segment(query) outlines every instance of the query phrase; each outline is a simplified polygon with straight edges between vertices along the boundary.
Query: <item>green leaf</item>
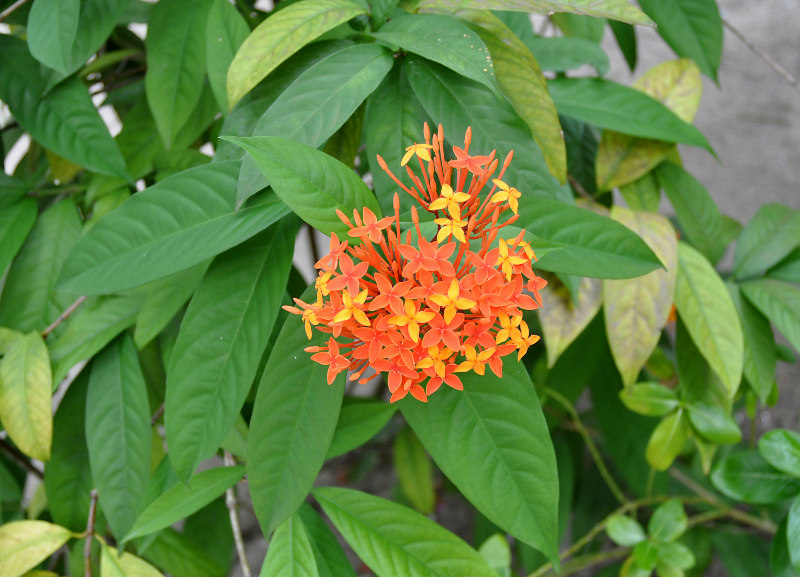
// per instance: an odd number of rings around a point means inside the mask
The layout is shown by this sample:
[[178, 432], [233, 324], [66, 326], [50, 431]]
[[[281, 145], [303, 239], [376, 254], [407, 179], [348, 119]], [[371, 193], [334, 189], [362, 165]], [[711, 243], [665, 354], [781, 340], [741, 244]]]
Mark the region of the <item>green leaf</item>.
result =
[[666, 162], [658, 166], [655, 173], [660, 185], [664, 190], [674, 209], [679, 222], [688, 242], [712, 263], [717, 263], [727, 245], [723, 242], [722, 231], [722, 216], [716, 204], [702, 184], [680, 166]]
[[566, 116], [559, 116], [564, 133], [567, 151], [568, 171], [589, 194], [597, 193], [596, 186], [595, 163], [598, 143], [594, 128], [588, 124]]
[[235, 182], [239, 162], [220, 162], [187, 170], [166, 179], [134, 195], [120, 207], [97, 222], [77, 244], [64, 265], [60, 289], [76, 294], [104, 294], [135, 287], [193, 266], [246, 240], [287, 214], [289, 209], [270, 192], [238, 212], [234, 212]]
[[319, 573], [310, 539], [298, 512], [284, 521], [276, 530], [271, 540], [259, 577], [282, 577], [288, 575], [295, 577], [319, 577]]
[[540, 550], [551, 560], [557, 557], [558, 482], [555, 456], [536, 392], [523, 365], [513, 359], [505, 360], [502, 379], [488, 372], [484, 377], [469, 372], [462, 375], [463, 391], [456, 391], [448, 388], [430, 397], [427, 405], [410, 400], [401, 404], [402, 413], [440, 469], [475, 507], [490, 520], [516, 538]]
[[674, 390], [657, 383], [637, 383], [625, 388], [620, 393], [620, 398], [625, 406], [629, 409], [643, 415], [656, 417], [666, 415], [678, 407], [680, 402]]
[[800, 289], [782, 281], [765, 278], [744, 283], [739, 286], [749, 301], [755, 305], [778, 329], [795, 349], [800, 351]]
[[482, 84], [491, 90], [496, 90], [492, 61], [485, 43], [474, 32], [452, 17], [435, 14], [409, 14], [393, 18], [377, 32], [373, 34], [378, 40], [438, 63], [463, 76]]
[[726, 285], [739, 315], [742, 324], [744, 341], [744, 356], [743, 371], [748, 383], [757, 394], [762, 403], [766, 403], [775, 382], [775, 375], [777, 360], [777, 355], [774, 336], [768, 320], [746, 299], [742, 298], [740, 288], [729, 281]]
[[[386, 48], [373, 44], [361, 44], [343, 48], [311, 66], [281, 93], [261, 117], [251, 132], [252, 136], [276, 136], [298, 142], [314, 148], [319, 147], [345, 123], [362, 103], [377, 87], [392, 67], [394, 60]], [[266, 182], [253, 158], [245, 156], [237, 187], [237, 207], [247, 198], [265, 186]]]
[[248, 241], [217, 257], [203, 278], [184, 316], [166, 376], [165, 427], [171, 463], [179, 478], [187, 482], [200, 462], [214, 454], [226, 437], [242, 407], [252, 384], [279, 310], [291, 265], [297, 222], [295, 218], [286, 218]]
[[637, 40], [635, 30], [633, 26], [628, 24], [613, 20], [608, 22], [616, 41], [632, 73], [635, 68], [637, 61]]
[[325, 459], [330, 459], [348, 452], [362, 445], [371, 439], [387, 424], [398, 408], [396, 404], [390, 404], [380, 401], [373, 401], [352, 397], [345, 397], [341, 409], [335, 432]]
[[50, 346], [50, 355], [53, 366], [54, 382], [59, 383], [71, 368], [81, 361], [87, 360], [102, 349], [116, 336], [134, 323], [142, 300], [136, 296], [121, 296], [101, 299], [91, 304], [84, 305], [69, 319], [63, 332]]
[[683, 570], [691, 568], [695, 565], [696, 561], [691, 549], [682, 543], [673, 541], [661, 542], [656, 544], [656, 549], [658, 553], [659, 559], [657, 563], [656, 570], [659, 577], [683, 577]]
[[10, 269], [2, 294], [0, 305], [0, 326], [10, 327], [24, 332], [45, 329], [74, 299], [55, 294], [53, 289], [65, 258], [81, 233], [81, 224], [76, 205], [71, 199], [65, 199], [53, 205], [40, 216]]
[[591, 65], [600, 76], [604, 75], [608, 72], [609, 60], [605, 51], [595, 43], [584, 38], [554, 37], [540, 37], [536, 36], [525, 41], [526, 45], [533, 54], [543, 70], [562, 72], [570, 71], [586, 64]]
[[517, 113], [525, 122], [541, 150], [551, 173], [563, 184], [566, 180], [566, 148], [557, 112], [547, 89], [547, 84], [538, 63], [522, 41], [498, 18], [486, 11], [472, 11], [459, 14], [480, 27], [478, 33], [489, 49], [497, 78], [498, 85]]
[[770, 465], [786, 473], [795, 477], [800, 478], [800, 433], [784, 429], [775, 429], [765, 433], [759, 440], [758, 445], [758, 450]]
[[250, 30], [245, 20], [234, 6], [226, 0], [213, 0], [209, 11], [205, 29], [206, 47], [206, 58], [208, 78], [216, 100], [224, 114], [228, 109], [227, 86], [227, 73], [236, 53], [249, 34]]
[[142, 511], [129, 531], [120, 542], [124, 542], [159, 531], [195, 513], [213, 501], [241, 479], [244, 474], [244, 467], [236, 466], [234, 467], [218, 467], [204, 471], [192, 477], [187, 485], [178, 483], [159, 496]]
[[625, 386], [629, 386], [635, 382], [640, 371], [658, 343], [662, 330], [666, 324], [673, 303], [678, 255], [676, 234], [669, 221], [664, 217], [655, 213], [635, 211], [616, 205], [611, 208], [611, 216], [639, 235], [660, 259], [665, 268], [653, 271], [644, 276], [623, 280], [604, 280], [602, 286], [606, 332], [611, 350]]
[[602, 304], [601, 283], [598, 279], [582, 278], [575, 303], [564, 285], [559, 282], [551, 281], [546, 291], [542, 291], [542, 306], [539, 310], [539, 315], [547, 351], [547, 367], [552, 368], [558, 358], [583, 331], [597, 314]]
[[[323, 464], [338, 419], [344, 388], [344, 375], [340, 375], [331, 386], [325, 384], [326, 367], [312, 361], [303, 349], [308, 346], [319, 345], [326, 341], [323, 334], [317, 332], [309, 343], [300, 319], [291, 314], [285, 322], [264, 370], [255, 400], [248, 439], [247, 468], [254, 508], [264, 534], [268, 535], [302, 504]], [[312, 285], [301, 298], [310, 299], [314, 292]]]
[[0, 208], [0, 272], [5, 272], [9, 265], [20, 249], [32, 228], [37, 217], [37, 205], [35, 199], [25, 198], [7, 207]]
[[422, 0], [416, 4], [421, 10], [467, 8], [518, 11], [542, 14], [549, 14], [553, 12], [565, 12], [600, 17], [605, 17], [635, 24], [652, 25], [652, 21], [636, 7], [625, 0], [456, 0]]
[[768, 277], [791, 283], [800, 283], [800, 247], [790, 253], [781, 261], [773, 267], [767, 273]]
[[287, 7], [271, 15], [250, 34], [239, 49], [229, 68], [227, 80], [228, 104], [232, 107], [280, 64], [301, 48], [319, 36], [356, 16], [367, 12], [363, 7], [347, 0], [307, 0]]
[[250, 137], [246, 138], [224, 137], [229, 141], [242, 147], [254, 160], [277, 194], [293, 212], [312, 226], [325, 234], [337, 233], [340, 238], [347, 238], [350, 229], [336, 216], [335, 209], [341, 210], [347, 215], [352, 214], [352, 210], [360, 210], [365, 207], [369, 208], [380, 217], [380, 209], [371, 191], [352, 169], [322, 152], [304, 144], [278, 137]]
[[778, 503], [795, 496], [800, 492], [800, 479], [785, 473], [773, 467], [756, 451], [743, 451], [724, 456], [713, 468], [710, 479], [715, 487], [730, 498], [747, 503], [758, 504], [767, 504]]
[[470, 126], [472, 130], [471, 150], [481, 154], [488, 154], [495, 149], [500, 160], [512, 150], [524, 150], [526, 154], [517, 154], [504, 174], [504, 180], [521, 191], [523, 195], [534, 195], [567, 200], [571, 198], [550, 173], [543, 156], [530, 131], [508, 102], [499, 99], [493, 92], [478, 84], [436, 64], [410, 58], [406, 68], [411, 86], [422, 104], [434, 121], [447, 127], [446, 139], [459, 139]]
[[741, 441], [742, 437], [741, 431], [735, 420], [731, 415], [728, 408], [715, 404], [704, 402], [689, 402], [686, 407], [692, 427], [706, 440], [716, 444], [722, 444], [737, 443]]
[[73, 536], [68, 529], [44, 521], [32, 520], [9, 522], [0, 527], [0, 573], [5, 577], [19, 577], [46, 559], [68, 541]]
[[758, 211], [739, 236], [734, 257], [734, 277], [740, 280], [761, 275], [768, 269], [779, 262], [800, 244], [800, 210], [795, 210], [781, 204], [773, 203], [761, 206]]
[[165, 148], [170, 149], [175, 137], [186, 122], [199, 99], [206, 71], [206, 42], [205, 27], [212, 0], [187, 3], [182, 0], [162, 0], [153, 8], [148, 23], [148, 31], [146, 44], [148, 61], [147, 71], [145, 75], [145, 89], [149, 106]]
[[327, 487], [314, 488], [313, 494], [329, 518], [356, 553], [379, 577], [409, 577], [414, 576], [437, 577], [497, 577], [495, 573], [478, 553], [459, 538], [415, 511], [386, 500], [350, 489]]
[[141, 559], [129, 553], [119, 552], [113, 548], [103, 544], [101, 551], [101, 569], [102, 577], [160, 577], [163, 575], [159, 571]]
[[768, 543], [760, 535], [729, 531], [716, 530], [709, 533], [717, 557], [722, 563], [724, 569], [730, 577], [750, 577], [754, 575], [765, 575], [769, 572], [767, 568], [768, 560]]
[[44, 482], [49, 509], [55, 522], [77, 532], [85, 530], [88, 519], [90, 504], [90, 492], [94, 487], [90, 468], [88, 451], [86, 443], [85, 422], [88, 374], [84, 372], [71, 384], [54, 417], [53, 430], [54, 437], [57, 441], [52, 448], [50, 461], [45, 469]]
[[[389, 214], [392, 210], [393, 196], [398, 186], [380, 167], [377, 161], [377, 155], [381, 155], [387, 165], [404, 184], [409, 187], [413, 185], [409, 176], [400, 167], [405, 148], [416, 142], [422, 142], [422, 127], [427, 117], [425, 112], [413, 91], [404, 70], [405, 60], [401, 59], [376, 90], [368, 97], [365, 116], [365, 135], [368, 165], [373, 177], [374, 190], [383, 212]], [[401, 214], [409, 211], [411, 206], [417, 202], [408, 194], [399, 194]]]
[[659, 101], [637, 90], [613, 82], [595, 78], [559, 78], [548, 81], [549, 90], [559, 112], [613, 131], [649, 139], [693, 145], [712, 151], [705, 137], [697, 128], [687, 123]]
[[70, 51], [78, 32], [79, 26], [80, 0], [36, 0], [30, 10], [27, 26], [27, 33], [28, 45], [32, 56], [44, 64], [60, 72], [66, 76], [70, 73]]
[[561, 31], [566, 37], [577, 37], [587, 39], [598, 45], [602, 42], [606, 24], [606, 19], [579, 14], [575, 14], [566, 12], [552, 14], [552, 21]]
[[143, 504], [150, 470], [151, 436], [147, 390], [131, 338], [124, 335], [110, 344], [93, 362], [90, 376], [86, 410], [86, 434], [93, 479], [98, 492], [99, 502], [115, 535], [121, 536], [126, 534], [136, 519]]
[[606, 527], [606, 531], [610, 539], [620, 546], [627, 547], [631, 547], [646, 539], [646, 535], [643, 528], [636, 520], [624, 515], [615, 515], [609, 519]]
[[195, 543], [191, 538], [172, 529], [164, 529], [142, 554], [149, 561], [154, 565], [172, 575], [179, 575], [183, 577], [226, 577], [229, 573], [214, 561], [201, 546]]
[[412, 506], [418, 511], [426, 515], [432, 513], [435, 499], [431, 464], [430, 459], [416, 435], [409, 427], [404, 427], [396, 437], [393, 448], [394, 464], [401, 490]]
[[715, 0], [676, 0], [672, 2], [665, 2], [658, 0], [640, 0], [640, 6], [657, 25], [659, 33], [662, 37], [678, 55], [694, 60], [705, 75], [718, 82], [717, 74], [722, 52], [723, 35], [722, 22]]
[[29, 53], [25, 43], [17, 38], [3, 34], [0, 38], [0, 66], [3, 70], [0, 80], [0, 99], [8, 105], [15, 119], [41, 145], [60, 156], [85, 168], [108, 175], [128, 179], [124, 161], [105, 124], [91, 100], [86, 86], [77, 78], [69, 78], [45, 95], [46, 79], [40, 74], [41, 66]]
[[511, 577], [511, 570], [512, 556], [510, 547], [507, 539], [505, 535], [499, 533], [490, 537], [483, 542], [479, 548], [478, 552], [497, 573], [502, 577]]
[[679, 252], [678, 271], [675, 292], [675, 306], [690, 335], [703, 356], [723, 382], [730, 398], [736, 393], [741, 379], [743, 360], [743, 339], [741, 327], [736, 310], [725, 286], [714, 269], [702, 255], [687, 244], [679, 242]]
[[320, 577], [357, 577], [347, 557], [339, 544], [337, 538], [328, 527], [326, 523], [309, 503], [304, 503], [300, 508], [297, 514], [301, 520], [310, 540]]
[[526, 240], [530, 241], [535, 250], [554, 249], [541, 256], [536, 263], [537, 268], [559, 273], [598, 278], [629, 278], [646, 274], [662, 265], [657, 256], [640, 237], [623, 225], [607, 217], [583, 208], [544, 198], [534, 198], [520, 204], [520, 219], [513, 225], [528, 230]]
[[192, 267], [155, 281], [141, 288], [146, 295], [136, 319], [136, 326], [133, 338], [137, 348], [141, 349], [160, 333], [175, 316], [195, 291], [201, 279], [206, 272], [211, 262], [207, 261]]
[[670, 499], [657, 507], [649, 521], [648, 526], [648, 535], [653, 539], [666, 542], [673, 541], [682, 535], [686, 530], [688, 526], [688, 520], [682, 504], [678, 499]]
[[680, 453], [689, 437], [690, 432], [688, 420], [685, 415], [684, 410], [680, 409], [666, 417], [656, 426], [650, 438], [645, 455], [651, 466], [658, 471], [665, 471], [670, 467], [675, 459]]
[[784, 519], [780, 524], [777, 531], [774, 535], [770, 552], [770, 563], [771, 575], [774, 577], [798, 577], [800, 570], [796, 569], [792, 564], [787, 537], [787, 519]]
[[786, 534], [789, 554], [793, 565], [796, 570], [800, 571], [800, 495], [793, 500], [793, 501], [788, 513], [786, 530]]
[[661, 188], [653, 172], [651, 172], [632, 182], [619, 187], [619, 191], [625, 200], [626, 204], [633, 210], [641, 210], [653, 212], [658, 212], [660, 203], [661, 193]]
[[47, 348], [39, 333], [32, 332], [15, 340], [10, 346], [0, 364], [0, 420], [8, 435], [22, 452], [31, 457], [43, 461], [48, 461], [50, 457], [52, 437], [52, 379]]

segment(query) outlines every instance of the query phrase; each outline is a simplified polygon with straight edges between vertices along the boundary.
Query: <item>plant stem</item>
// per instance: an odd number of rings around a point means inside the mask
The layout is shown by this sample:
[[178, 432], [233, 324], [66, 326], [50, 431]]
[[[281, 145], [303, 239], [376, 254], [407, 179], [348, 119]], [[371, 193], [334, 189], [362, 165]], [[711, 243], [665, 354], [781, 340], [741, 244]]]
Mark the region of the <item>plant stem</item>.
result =
[[4, 439], [0, 439], [0, 448], [5, 454], [22, 468], [37, 477], [38, 479], [43, 480], [43, 473], [26, 458], [24, 454], [23, 454]]
[[613, 478], [606, 466], [595, 444], [581, 420], [572, 403], [565, 397], [556, 391], [546, 386], [544, 389], [545, 394], [556, 400], [570, 415], [576, 428], [584, 441], [601, 476], [616, 499], [622, 504], [628, 503], [628, 500]]
[[25, 4], [29, 0], [17, 0], [16, 2], [0, 13], [0, 22], [4, 22], [8, 17]]
[[46, 328], [41, 333], [42, 338], [46, 338], [51, 333], [72, 314], [74, 313], [87, 298], [86, 296], [81, 296], [73, 303], [54, 321]]
[[151, 418], [151, 427], [155, 425], [163, 414], [165, 409], [165, 403], [162, 403], [157, 409], [154, 413]]
[[[247, 559], [246, 552], [237, 510], [238, 502], [235, 491], [235, 487], [231, 487], [226, 490], [226, 497], [225, 501], [229, 512], [230, 521], [235, 542], [236, 549], [244, 577], [252, 577], [252, 572]], [[231, 466], [235, 465], [234, 457], [227, 449], [224, 453], [224, 462], [225, 466]]]
[[90, 506], [89, 515], [86, 532], [86, 541], [84, 547], [84, 577], [92, 577], [91, 555], [92, 539], [94, 535], [94, 531], [98, 494], [96, 489], [92, 489], [90, 495]]

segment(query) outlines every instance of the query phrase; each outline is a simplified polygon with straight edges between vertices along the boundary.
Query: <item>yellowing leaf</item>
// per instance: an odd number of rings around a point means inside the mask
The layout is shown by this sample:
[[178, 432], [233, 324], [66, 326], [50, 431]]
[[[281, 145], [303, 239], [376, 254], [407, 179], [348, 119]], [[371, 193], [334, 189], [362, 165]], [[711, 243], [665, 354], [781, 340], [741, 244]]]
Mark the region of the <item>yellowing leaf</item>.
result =
[[10, 345], [0, 365], [0, 420], [11, 438], [22, 452], [33, 458], [45, 461], [49, 460], [52, 435], [52, 378], [47, 347], [38, 332], [32, 332], [19, 338]]
[[574, 304], [566, 288], [558, 281], [552, 278], [546, 290], [541, 292], [542, 300], [542, 307], [538, 309], [546, 346], [548, 367], [552, 367], [557, 359], [580, 334], [598, 312], [602, 303], [601, 294], [602, 284], [599, 279], [583, 278], [580, 283], [577, 304]]
[[671, 223], [663, 216], [648, 212], [634, 211], [615, 205], [611, 211], [611, 217], [625, 225], [639, 235], [657, 255], [666, 268], [653, 271], [643, 276], [622, 280], [603, 280], [603, 297], [607, 333], [613, 357], [626, 387], [635, 383], [638, 374], [657, 344], [662, 330], [665, 325], [673, 302], [677, 265], [677, 238]]
[[103, 544], [101, 555], [101, 577], [163, 577], [162, 573], [148, 563], [137, 557], [131, 554], [127, 553], [118, 554], [116, 550]]
[[347, 0], [305, 0], [291, 5], [270, 16], [251, 33], [240, 47], [229, 68], [227, 78], [228, 103], [231, 109], [244, 96], [280, 64], [305, 45], [322, 34], [358, 15], [366, 12], [362, 7]]
[[4, 577], [18, 577], [44, 560], [70, 539], [72, 533], [66, 528], [43, 521], [16, 521], [0, 526], [0, 574]]
[[[638, 138], [609, 131], [604, 131], [597, 153], [596, 172], [598, 186], [604, 191], [632, 182], [647, 173], [662, 161], [676, 147], [672, 144], [660, 141]], [[686, 59], [680, 59], [659, 64], [648, 71], [634, 83], [633, 87], [658, 100], [687, 123], [691, 123], [699, 106], [702, 93], [702, 81], [699, 69], [693, 61]]]

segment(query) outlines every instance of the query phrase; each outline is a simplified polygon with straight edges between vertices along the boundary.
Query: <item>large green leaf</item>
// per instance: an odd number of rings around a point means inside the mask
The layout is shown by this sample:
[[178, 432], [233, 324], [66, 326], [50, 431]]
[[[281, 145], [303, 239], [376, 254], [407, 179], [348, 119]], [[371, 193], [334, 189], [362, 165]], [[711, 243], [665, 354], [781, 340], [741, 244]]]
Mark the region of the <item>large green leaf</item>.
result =
[[390, 404], [380, 401], [371, 401], [354, 397], [345, 397], [341, 410], [334, 435], [326, 456], [327, 459], [334, 458], [360, 446], [368, 441], [384, 427], [397, 409], [397, 404]]
[[758, 445], [758, 449], [762, 456], [774, 467], [786, 473], [795, 477], [800, 478], [800, 433], [784, 429], [774, 429], [764, 434], [759, 440]]
[[249, 392], [281, 304], [290, 268], [297, 225], [295, 218], [287, 218], [239, 246], [217, 257], [202, 280], [184, 316], [167, 372], [165, 408], [165, 428], [172, 466], [180, 478], [187, 482], [201, 460], [214, 454], [230, 430]]
[[775, 375], [777, 356], [774, 336], [768, 320], [746, 299], [741, 297], [741, 292], [738, 286], [728, 281], [726, 285], [739, 315], [742, 324], [744, 341], [744, 353], [743, 372], [748, 382], [759, 397], [762, 403], [766, 403], [775, 383]]
[[743, 451], [728, 455], [718, 462], [713, 469], [710, 478], [715, 487], [730, 498], [747, 503], [760, 504], [779, 503], [800, 493], [800, 479], [785, 473], [769, 465], [757, 451]]
[[61, 289], [77, 294], [104, 294], [138, 286], [195, 265], [240, 243], [267, 227], [288, 213], [289, 209], [272, 193], [266, 194], [238, 212], [234, 212], [235, 181], [240, 163], [232, 161], [211, 164], [187, 170], [166, 179], [133, 196], [120, 207], [97, 222], [77, 244], [64, 265]]
[[[251, 136], [275, 136], [297, 141], [316, 149], [339, 129], [361, 104], [376, 88], [392, 67], [394, 60], [387, 49], [375, 44], [361, 44], [348, 47], [334, 53], [311, 66], [281, 93], [261, 117], [251, 132]], [[245, 156], [237, 185], [237, 206], [267, 184], [254, 159]]]
[[31, 457], [46, 462], [50, 457], [52, 437], [52, 380], [47, 348], [39, 333], [32, 332], [15, 340], [8, 349], [0, 364], [0, 419], [8, 435], [22, 452]]
[[518, 11], [548, 14], [554, 12], [564, 12], [587, 15], [597, 17], [605, 17], [633, 24], [653, 25], [652, 21], [640, 10], [626, 0], [421, 0], [416, 4], [423, 10], [452, 8], [451, 9], [467, 8]]
[[227, 89], [227, 74], [231, 63], [237, 51], [249, 34], [250, 30], [245, 20], [234, 6], [226, 0], [213, 0], [208, 16], [205, 29], [206, 45], [206, 62], [209, 81], [216, 100], [223, 112], [227, 112], [228, 108]]
[[551, 173], [563, 184], [566, 180], [566, 148], [557, 112], [547, 89], [547, 84], [537, 61], [525, 45], [500, 19], [486, 11], [466, 11], [458, 14], [478, 26], [478, 33], [490, 51], [498, 85], [517, 113], [526, 123], [543, 154]]
[[666, 2], [659, 0], [640, 0], [641, 7], [658, 26], [658, 32], [662, 37], [678, 55], [694, 60], [705, 75], [717, 82], [717, 71], [721, 60], [723, 37], [722, 21], [715, 0], [677, 0]]
[[[377, 154], [382, 157], [391, 171], [408, 187], [413, 185], [405, 170], [401, 168], [401, 161], [406, 147], [414, 143], [423, 141], [423, 124], [428, 117], [410, 85], [404, 70], [405, 60], [399, 60], [394, 68], [375, 91], [368, 97], [365, 116], [365, 133], [367, 161], [373, 177], [373, 186], [380, 205], [384, 213], [392, 212], [393, 196], [399, 187], [380, 167], [377, 161]], [[411, 196], [401, 192], [399, 194], [401, 213], [408, 212], [415, 201]]]
[[716, 204], [702, 184], [680, 166], [664, 161], [655, 171], [658, 182], [664, 190], [674, 209], [679, 222], [688, 242], [712, 263], [717, 263], [725, 248], [722, 235], [722, 216]]
[[[309, 343], [301, 320], [291, 314], [285, 322], [265, 367], [255, 400], [248, 439], [247, 458], [248, 476], [254, 508], [264, 534], [268, 535], [297, 510], [306, 497], [323, 463], [336, 426], [344, 390], [344, 375], [340, 375], [332, 385], [326, 385], [326, 367], [310, 360], [309, 355], [303, 349], [307, 346], [324, 344], [327, 335], [317, 332]], [[314, 293], [313, 286], [303, 294], [309, 300]]]
[[680, 402], [675, 391], [661, 384], [649, 382], [641, 382], [625, 388], [620, 392], [620, 399], [627, 408], [643, 415], [652, 416], [664, 416], [678, 407]]
[[533, 195], [570, 200], [571, 196], [550, 173], [543, 156], [530, 131], [507, 101], [499, 99], [492, 91], [437, 64], [420, 60], [409, 60], [406, 69], [411, 86], [426, 110], [435, 122], [443, 124], [446, 128], [445, 137], [455, 144], [470, 126], [472, 130], [472, 143], [469, 151], [479, 154], [488, 154], [494, 149], [501, 160], [513, 149], [518, 153], [504, 175], [504, 180], [521, 191], [525, 195]]
[[287, 7], [270, 16], [255, 29], [242, 44], [229, 68], [227, 80], [228, 104], [232, 107], [280, 64], [301, 48], [322, 34], [356, 16], [367, 12], [363, 7], [348, 0], [307, 0]]
[[758, 211], [739, 236], [734, 257], [734, 275], [738, 280], [761, 275], [768, 269], [779, 262], [800, 244], [800, 211], [781, 204], [774, 203], [761, 206]]
[[48, 149], [62, 157], [88, 169], [105, 174], [128, 179], [124, 161], [105, 124], [91, 100], [86, 86], [77, 78], [70, 78], [45, 95], [46, 80], [40, 72], [41, 66], [29, 53], [26, 44], [17, 38], [5, 34], [0, 36], [0, 66], [3, 70], [0, 80], [0, 99], [8, 105], [15, 119], [38, 142]]
[[295, 214], [315, 228], [326, 234], [334, 232], [341, 238], [347, 238], [350, 229], [336, 215], [336, 208], [347, 214], [351, 214], [354, 209], [359, 211], [366, 206], [379, 216], [380, 209], [373, 194], [355, 172], [339, 161], [316, 149], [298, 142], [277, 137], [250, 137], [246, 138], [224, 137], [229, 141], [242, 147], [254, 160], [277, 194]]
[[57, 441], [52, 448], [50, 461], [45, 469], [44, 482], [50, 512], [54, 522], [77, 532], [85, 530], [88, 519], [90, 504], [90, 491], [94, 488], [86, 442], [85, 423], [88, 375], [85, 371], [72, 383], [57, 410], [53, 424], [53, 435]]
[[153, 8], [148, 22], [147, 47], [148, 66], [145, 78], [145, 88], [148, 102], [162, 140], [166, 148], [170, 148], [174, 138], [188, 119], [199, 99], [206, 71], [206, 41], [205, 26], [212, 0], [188, 2], [181, 0], [162, 0]]
[[311, 541], [298, 512], [282, 522], [276, 530], [271, 540], [259, 577], [320, 577]]
[[556, 37], [533, 37], [525, 41], [526, 45], [533, 54], [543, 70], [559, 72], [564, 72], [578, 68], [583, 65], [588, 64], [595, 68], [599, 75], [606, 75], [610, 63], [608, 57], [604, 50], [595, 43], [584, 38]]
[[703, 356], [722, 381], [731, 397], [736, 393], [741, 379], [743, 363], [743, 335], [737, 312], [723, 282], [705, 257], [687, 244], [680, 242], [678, 248], [679, 254], [677, 278], [675, 292], [675, 304], [678, 312], [694, 342]]
[[74, 298], [54, 293], [53, 288], [67, 254], [80, 236], [81, 224], [76, 205], [71, 199], [65, 199], [51, 207], [40, 216], [10, 269], [0, 301], [0, 326], [10, 327], [21, 331], [42, 330], [60, 314]]
[[616, 205], [611, 209], [611, 216], [628, 227], [642, 237], [661, 260], [665, 268], [653, 271], [647, 275], [627, 280], [603, 280], [603, 300], [607, 334], [611, 350], [625, 386], [634, 384], [639, 372], [656, 347], [672, 306], [677, 268], [677, 240], [674, 229], [666, 218], [654, 213], [630, 210]]
[[365, 563], [380, 577], [497, 577], [495, 573], [478, 553], [459, 538], [432, 521], [410, 509], [384, 499], [349, 489], [329, 487], [319, 487], [312, 492], [327, 515], [348, 543]]
[[404, 427], [395, 438], [393, 450], [394, 464], [400, 488], [410, 504], [418, 511], [426, 515], [432, 513], [435, 503], [435, 498], [433, 482], [433, 472], [429, 456], [413, 431], [408, 427]]
[[68, 529], [44, 521], [32, 520], [10, 522], [0, 526], [0, 573], [5, 577], [19, 577], [46, 559], [69, 540], [73, 536]]
[[784, 519], [779, 525], [776, 533], [775, 533], [770, 551], [770, 569], [772, 577], [798, 577], [800, 570], [793, 566], [788, 547], [787, 534], [787, 519]]
[[548, 82], [549, 90], [559, 112], [610, 130], [644, 138], [692, 145], [712, 150], [705, 137], [698, 129], [684, 121], [667, 107], [655, 99], [637, 90], [606, 80], [595, 78], [558, 78]]
[[184, 577], [226, 577], [229, 573], [214, 561], [205, 550], [188, 536], [169, 528], [162, 531], [158, 535], [142, 554], [151, 563], [169, 574]]
[[159, 496], [142, 511], [129, 531], [122, 540], [125, 541], [160, 531], [189, 516], [206, 506], [240, 480], [244, 474], [244, 467], [236, 466], [234, 467], [218, 467], [204, 471], [191, 478], [188, 485], [178, 483]]
[[373, 36], [391, 46], [398, 46], [402, 49], [439, 63], [459, 74], [482, 84], [492, 90], [496, 90], [492, 60], [486, 47], [480, 37], [457, 20], [447, 16], [435, 14], [409, 14], [393, 18]]
[[337, 538], [322, 518], [309, 503], [304, 503], [299, 509], [298, 514], [309, 537], [317, 565], [320, 577], [356, 577], [355, 573]]
[[617, 279], [636, 277], [650, 272], [662, 265], [657, 256], [640, 237], [623, 225], [607, 217], [583, 208], [569, 205], [546, 198], [534, 198], [520, 204], [520, 218], [515, 225], [528, 231], [527, 238], [535, 249], [551, 249], [541, 256], [536, 264], [537, 268], [554, 272], [588, 277]]
[[788, 514], [786, 532], [789, 556], [796, 571], [800, 571], [800, 495], [793, 500]]
[[124, 334], [109, 345], [92, 363], [86, 409], [86, 434], [93, 479], [98, 492], [99, 502], [114, 533], [118, 537], [126, 534], [136, 519], [143, 504], [150, 471], [151, 440], [149, 407], [146, 386], [131, 338]]
[[37, 216], [37, 203], [32, 199], [26, 198], [8, 206], [0, 209], [0, 272], [4, 273], [24, 242], [32, 228]]
[[787, 283], [773, 279], [766, 278], [758, 280], [749, 281], [740, 285], [741, 289], [749, 301], [753, 303], [778, 329], [795, 349], [800, 351], [800, 289]]
[[537, 395], [523, 365], [507, 356], [502, 379], [489, 372], [484, 376], [466, 372], [462, 377], [463, 392], [447, 388], [430, 397], [427, 405], [409, 399], [400, 406], [403, 414], [441, 470], [476, 508], [494, 523], [520, 540], [540, 550], [552, 560], [557, 560], [557, 527], [558, 484], [555, 455]]

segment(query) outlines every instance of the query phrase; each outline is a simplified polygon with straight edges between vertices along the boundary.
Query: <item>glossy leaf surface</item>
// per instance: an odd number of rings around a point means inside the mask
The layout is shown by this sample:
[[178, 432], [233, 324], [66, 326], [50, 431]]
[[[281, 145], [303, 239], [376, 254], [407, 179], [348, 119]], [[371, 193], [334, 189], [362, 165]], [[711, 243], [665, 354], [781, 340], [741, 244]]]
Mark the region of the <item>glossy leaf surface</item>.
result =
[[757, 504], [768, 504], [781, 502], [796, 495], [800, 490], [800, 479], [785, 473], [769, 465], [760, 454], [754, 451], [747, 451], [730, 454], [717, 463], [712, 471], [710, 478], [715, 487], [729, 497], [743, 502]]

